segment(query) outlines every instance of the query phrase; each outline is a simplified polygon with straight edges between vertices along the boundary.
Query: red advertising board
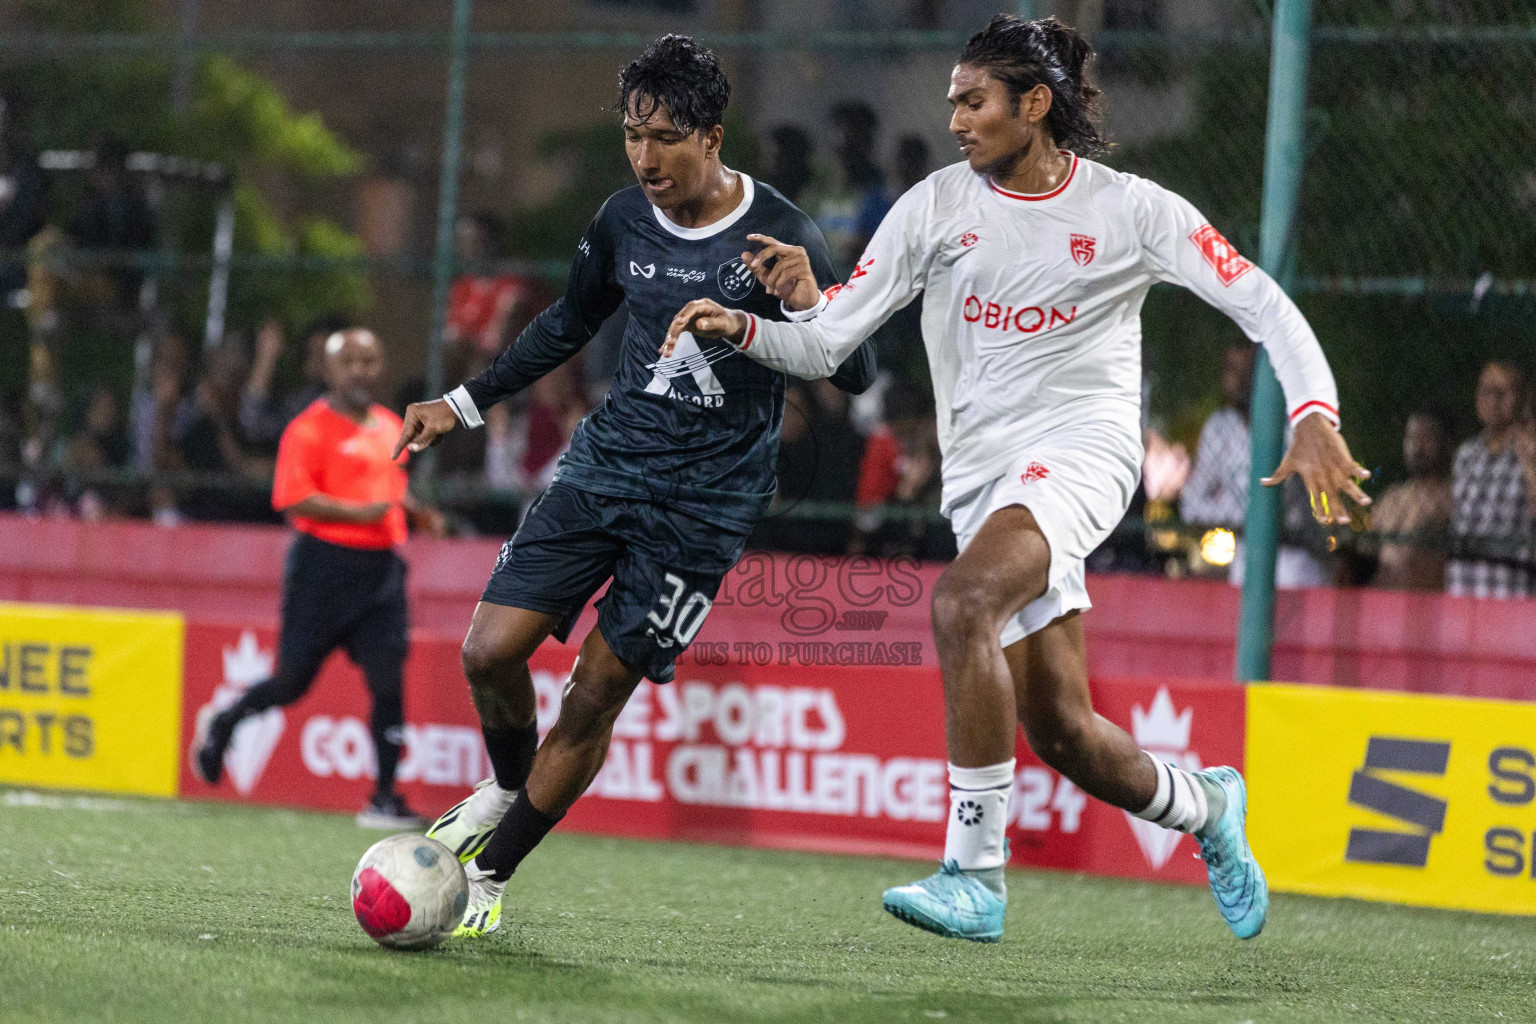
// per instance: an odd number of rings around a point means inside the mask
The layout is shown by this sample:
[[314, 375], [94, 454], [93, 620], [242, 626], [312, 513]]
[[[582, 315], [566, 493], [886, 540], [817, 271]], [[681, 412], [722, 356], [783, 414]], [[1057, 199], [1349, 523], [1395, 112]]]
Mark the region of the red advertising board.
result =
[[[940, 856], [948, 807], [940, 678], [931, 665], [811, 665], [761, 644], [725, 660], [691, 655], [680, 664], [676, 683], [661, 687], [644, 681], [617, 723], [608, 760], [588, 794], [572, 809], [562, 828], [606, 834], [927, 858]], [[182, 768], [183, 795], [338, 810], [359, 809], [371, 789], [374, 766], [367, 724], [367, 693], [356, 670], [337, 655], [303, 701], [266, 712], [241, 726], [226, 763], [226, 780], [213, 790]], [[1205, 878], [1189, 839], [1146, 825], [1089, 798], [1030, 755], [1021, 738], [1010, 825], [1014, 862], [1098, 873], [1194, 882]], [[418, 636], [406, 669], [407, 744], [400, 770], [401, 790], [425, 814], [439, 813], [490, 772], [458, 662], [457, 642]], [[1244, 736], [1243, 689], [1232, 684], [1106, 679], [1093, 683], [1097, 708], [1159, 756], [1189, 766], [1241, 762]], [[270, 630], [190, 623], [187, 628], [185, 742], [203, 705], [226, 703], [270, 671], [275, 639]], [[575, 649], [550, 643], [538, 652], [533, 665], [541, 731], [552, 725]]]

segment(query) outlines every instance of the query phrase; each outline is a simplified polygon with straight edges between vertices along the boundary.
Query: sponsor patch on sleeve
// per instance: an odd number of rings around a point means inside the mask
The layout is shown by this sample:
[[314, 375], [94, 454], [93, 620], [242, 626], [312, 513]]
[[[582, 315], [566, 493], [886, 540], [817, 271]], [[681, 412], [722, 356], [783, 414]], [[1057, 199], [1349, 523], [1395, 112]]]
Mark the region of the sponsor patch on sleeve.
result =
[[1190, 240], [1200, 251], [1206, 262], [1213, 268], [1224, 287], [1228, 287], [1253, 268], [1253, 264], [1239, 253], [1210, 223], [1202, 225], [1189, 236]]

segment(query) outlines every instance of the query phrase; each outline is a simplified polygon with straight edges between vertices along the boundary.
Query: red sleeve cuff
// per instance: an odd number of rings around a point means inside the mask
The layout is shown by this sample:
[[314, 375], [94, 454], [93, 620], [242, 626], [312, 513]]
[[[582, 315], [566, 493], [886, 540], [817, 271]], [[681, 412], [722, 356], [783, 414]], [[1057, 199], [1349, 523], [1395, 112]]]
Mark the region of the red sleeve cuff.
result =
[[738, 351], [746, 351], [750, 346], [755, 337], [757, 326], [757, 316], [748, 313], [749, 324], [744, 339], [738, 347]]
[[1290, 413], [1289, 422], [1293, 425], [1302, 418], [1314, 412], [1322, 413], [1337, 429], [1341, 424], [1341, 420], [1337, 409], [1327, 403], [1320, 400], [1311, 400], [1304, 403]]

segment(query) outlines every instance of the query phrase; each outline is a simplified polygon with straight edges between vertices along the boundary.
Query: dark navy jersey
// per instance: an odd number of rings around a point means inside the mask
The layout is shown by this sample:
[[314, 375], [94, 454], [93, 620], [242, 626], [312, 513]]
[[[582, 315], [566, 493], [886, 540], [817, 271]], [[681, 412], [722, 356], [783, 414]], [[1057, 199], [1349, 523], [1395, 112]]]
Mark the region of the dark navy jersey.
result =
[[[702, 297], [773, 320], [785, 320], [779, 300], [766, 292], [740, 258], [760, 247], [745, 236], [761, 233], [806, 249], [820, 288], [837, 283], [825, 242], [812, 220], [771, 187], [742, 175], [746, 195], [738, 208], [718, 222], [699, 229], [679, 228], [649, 202], [638, 185], [618, 192], [605, 203], [579, 243], [564, 296], [539, 315], [484, 373], [463, 385], [480, 410], [516, 393], [575, 354], [618, 307], [627, 301], [629, 318], [622, 337], [619, 365], [605, 402], [580, 422], [554, 478], [578, 488], [615, 497], [654, 500], [726, 529], [748, 532], [766, 510], [774, 490], [774, 473], [786, 383], [785, 377], [740, 354], [723, 341], [681, 337], [670, 360], [661, 360], [659, 350], [673, 318], [687, 302]], [[867, 340], [831, 378], [844, 391], [863, 392], [875, 379], [874, 347]]]

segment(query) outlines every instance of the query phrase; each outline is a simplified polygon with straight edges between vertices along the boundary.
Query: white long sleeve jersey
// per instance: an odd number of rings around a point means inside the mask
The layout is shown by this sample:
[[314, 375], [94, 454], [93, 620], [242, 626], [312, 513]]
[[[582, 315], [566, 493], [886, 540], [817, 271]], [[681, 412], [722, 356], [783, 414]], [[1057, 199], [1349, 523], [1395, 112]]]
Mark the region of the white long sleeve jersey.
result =
[[937, 171], [902, 196], [883, 221], [849, 280], [812, 322], [780, 323], [752, 317], [739, 350], [769, 367], [806, 378], [826, 377], [894, 312], [925, 291], [922, 328], [935, 391], [946, 512], [960, 498], [1001, 475], [1027, 446], [1084, 426], [1111, 427], [1140, 452], [1141, 306], [1153, 282], [1182, 284], [1233, 319], [1250, 338], [1265, 345], [1284, 390], [1292, 422], [1316, 410], [1338, 424], [1336, 385], [1316, 337], [1295, 305], [1268, 275], [1244, 258], [1183, 198], [1145, 179], [1075, 157], [1065, 181], [1049, 194], [1027, 195], [1006, 191], [962, 162]]

